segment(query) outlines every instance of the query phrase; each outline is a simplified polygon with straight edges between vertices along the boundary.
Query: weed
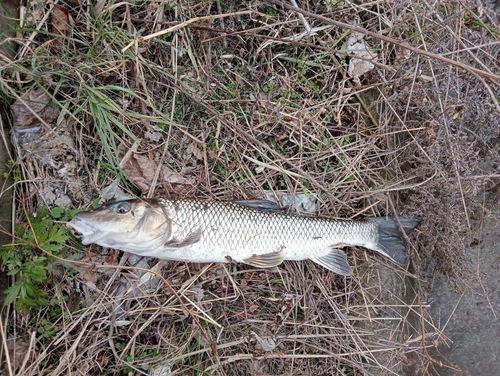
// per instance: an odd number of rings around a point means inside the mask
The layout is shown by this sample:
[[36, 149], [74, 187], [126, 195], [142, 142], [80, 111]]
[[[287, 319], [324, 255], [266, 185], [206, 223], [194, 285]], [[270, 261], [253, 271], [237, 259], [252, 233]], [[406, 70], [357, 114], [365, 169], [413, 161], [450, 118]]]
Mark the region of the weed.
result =
[[282, 97], [290, 100], [294, 100], [300, 98], [300, 94], [294, 91], [291, 91], [287, 89], [283, 89], [280, 94]]
[[4, 304], [15, 302], [15, 309], [21, 311], [32, 308], [36, 310], [49, 305], [47, 298], [46, 286], [50, 281], [49, 274], [58, 263], [68, 267], [72, 267], [59, 259], [62, 255], [65, 248], [64, 244], [70, 237], [69, 230], [64, 226], [60, 226], [58, 220], [66, 221], [75, 214], [75, 210], [68, 211], [57, 207], [50, 210], [45, 207], [39, 207], [35, 215], [28, 214], [26, 218], [27, 225], [16, 224], [15, 229], [16, 243], [0, 246], [0, 257], [8, 271], [8, 275], [13, 276], [15, 281], [5, 292], [6, 296]]
[[282, 279], [273, 279], [269, 280], [269, 282], [270, 285], [279, 286], [283, 286], [283, 284], [284, 284]]
[[42, 319], [39, 324], [37, 331], [41, 338], [53, 338], [57, 335], [58, 329], [46, 319]]
[[325, 0], [325, 2], [326, 8], [328, 12], [332, 12], [333, 10], [337, 8], [341, 8], [345, 5], [343, 1], [335, 0]]
[[[130, 364], [143, 360], [147, 358], [154, 358], [159, 353], [153, 348], [147, 350], [139, 349], [135, 349], [134, 353], [132, 354], [127, 353], [123, 353], [121, 357], [124, 361]], [[127, 342], [115, 342], [115, 346], [117, 350], [122, 351], [127, 347]], [[121, 373], [128, 374], [134, 370], [130, 367], [125, 366]]]
[[21, 179], [21, 169], [19, 165], [14, 161], [13, 160], [9, 160], [6, 164], [6, 170], [8, 171], [3, 172], [3, 175], [4, 179], [8, 179], [11, 177], [13, 178], [14, 182], [19, 182]]
[[265, 93], [269, 93], [272, 90], [273, 86], [273, 82], [272, 80], [268, 80], [262, 87], [262, 91]]

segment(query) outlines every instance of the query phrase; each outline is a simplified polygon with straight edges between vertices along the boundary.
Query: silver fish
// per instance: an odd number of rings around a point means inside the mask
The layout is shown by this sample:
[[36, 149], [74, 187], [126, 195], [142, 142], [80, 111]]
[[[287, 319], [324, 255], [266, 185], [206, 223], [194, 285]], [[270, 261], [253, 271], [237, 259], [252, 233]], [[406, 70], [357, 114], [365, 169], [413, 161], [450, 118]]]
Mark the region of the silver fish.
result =
[[327, 218], [284, 214], [276, 204], [263, 200], [224, 202], [217, 201], [150, 199], [136, 199], [106, 204], [96, 209], [77, 213], [67, 226], [85, 245], [93, 243], [143, 256], [155, 257], [161, 259], [195, 262], [241, 262], [257, 267], [267, 268], [276, 266], [285, 260], [302, 260], [309, 259], [336, 273], [347, 276], [352, 275], [352, 270], [347, 261], [346, 253], [338, 248], [349, 246], [359, 246], [373, 250], [402, 265], [406, 264], [405, 248], [397, 220], [407, 234], [419, 223], [419, 218], [385, 217], [372, 218], [361, 221], [336, 220]]

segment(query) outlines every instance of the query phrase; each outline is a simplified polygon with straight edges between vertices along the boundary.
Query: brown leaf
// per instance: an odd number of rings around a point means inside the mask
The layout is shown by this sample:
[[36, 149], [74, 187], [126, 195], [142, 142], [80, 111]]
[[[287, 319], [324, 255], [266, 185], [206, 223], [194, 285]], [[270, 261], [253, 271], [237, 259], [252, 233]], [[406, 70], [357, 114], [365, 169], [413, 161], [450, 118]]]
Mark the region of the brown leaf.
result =
[[174, 184], [194, 184], [194, 178], [187, 178], [180, 174], [172, 170], [164, 164], [162, 167], [162, 173], [160, 177], [160, 182], [168, 182]]
[[[24, 339], [20, 338], [13, 339], [12, 338], [7, 341], [7, 347], [13, 371], [17, 371], [22, 364], [30, 348], [29, 342], [29, 338]], [[30, 364], [31, 362], [27, 363]]]
[[[147, 193], [152, 185], [155, 174], [159, 164], [154, 160], [150, 159], [148, 156], [136, 153], [134, 153], [127, 162], [124, 167], [125, 172], [127, 173], [130, 180], [140, 189], [142, 193]], [[194, 184], [194, 178], [187, 178], [171, 169], [167, 165], [162, 165], [160, 173], [158, 177], [158, 183], [185, 184]]]
[[211, 150], [209, 150], [207, 151], [208, 157], [212, 159], [217, 157], [218, 152], [215, 148]]
[[108, 254], [105, 259], [105, 263], [110, 264], [115, 264], [119, 254], [119, 251], [117, 250], [115, 250]]
[[29, 92], [23, 95], [21, 100], [17, 100], [12, 104], [11, 109], [13, 116], [13, 127], [31, 127], [38, 126], [42, 124], [38, 117], [48, 124], [49, 124], [60, 114], [60, 109], [50, 106], [51, 102], [50, 97], [46, 94], [44, 90], [40, 88]]
[[204, 158], [204, 155], [203, 150], [198, 147], [195, 142], [193, 142], [189, 144], [186, 149], [186, 155], [193, 155], [196, 159], [201, 160], [205, 159]]
[[103, 12], [107, 0], [98, 0], [95, 4], [95, 11], [98, 16]]
[[96, 283], [97, 281], [97, 276], [96, 274], [91, 267], [80, 267], [79, 269], [79, 273], [80, 277], [86, 281], [93, 282], [91, 283]]
[[155, 172], [157, 168], [157, 163], [153, 160], [151, 160], [146, 156], [134, 153], [133, 154], [124, 166], [124, 170], [127, 174], [130, 180], [140, 189], [143, 194], [148, 192], [154, 177]]
[[54, 4], [53, 6], [51, 18], [51, 25], [52, 33], [60, 35], [53, 40], [53, 46], [60, 46], [64, 43], [65, 39], [64, 37], [68, 35], [69, 19], [69, 13], [67, 8], [63, 6], [58, 4]]

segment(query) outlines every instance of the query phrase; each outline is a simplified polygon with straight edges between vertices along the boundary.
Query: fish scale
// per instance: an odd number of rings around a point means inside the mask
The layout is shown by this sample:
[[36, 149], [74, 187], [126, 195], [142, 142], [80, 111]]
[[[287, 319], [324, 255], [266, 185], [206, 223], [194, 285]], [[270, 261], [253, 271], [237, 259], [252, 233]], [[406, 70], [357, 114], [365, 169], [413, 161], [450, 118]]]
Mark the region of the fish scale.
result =
[[[320, 255], [328, 247], [338, 244], [347, 244], [367, 247], [374, 246], [377, 241], [377, 223], [370, 222], [334, 221], [322, 218], [262, 212], [228, 202], [212, 202], [201, 205], [196, 201], [187, 200], [181, 201], [173, 201], [161, 200], [161, 204], [166, 207], [175, 228], [174, 232], [181, 239], [202, 228], [202, 236], [196, 246], [191, 247], [190, 251], [197, 248], [218, 253], [217, 257], [221, 260], [230, 255], [234, 260], [247, 258], [255, 254], [266, 254], [274, 252], [280, 248], [284, 247], [285, 259], [304, 259], [302, 254], [305, 249], [319, 249]], [[214, 257], [213, 252], [209, 257]]]
[[410, 232], [420, 221], [416, 218], [377, 217], [361, 221], [338, 220], [321, 217], [304, 216], [278, 212], [275, 205], [259, 200], [234, 202], [191, 200], [143, 200], [137, 199], [107, 204], [95, 210], [78, 213], [68, 225], [75, 235], [80, 236], [84, 244], [94, 243], [119, 249], [140, 255], [172, 260], [195, 262], [241, 262], [258, 267], [275, 267], [285, 260], [300, 260], [309, 259], [341, 275], [351, 275], [352, 271], [348, 264], [345, 252], [339, 249], [348, 246], [359, 246], [373, 250], [401, 264], [406, 264], [405, 249], [398, 223], [406, 233]]

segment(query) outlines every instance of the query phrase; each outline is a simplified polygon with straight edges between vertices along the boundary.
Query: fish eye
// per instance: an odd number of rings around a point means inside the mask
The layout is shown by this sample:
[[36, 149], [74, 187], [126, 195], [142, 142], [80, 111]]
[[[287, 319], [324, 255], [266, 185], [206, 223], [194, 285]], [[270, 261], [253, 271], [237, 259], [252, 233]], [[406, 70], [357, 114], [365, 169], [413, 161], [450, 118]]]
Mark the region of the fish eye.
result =
[[118, 203], [115, 208], [116, 213], [121, 214], [125, 214], [130, 211], [131, 208], [131, 204], [127, 202], [120, 202], [122, 203]]

